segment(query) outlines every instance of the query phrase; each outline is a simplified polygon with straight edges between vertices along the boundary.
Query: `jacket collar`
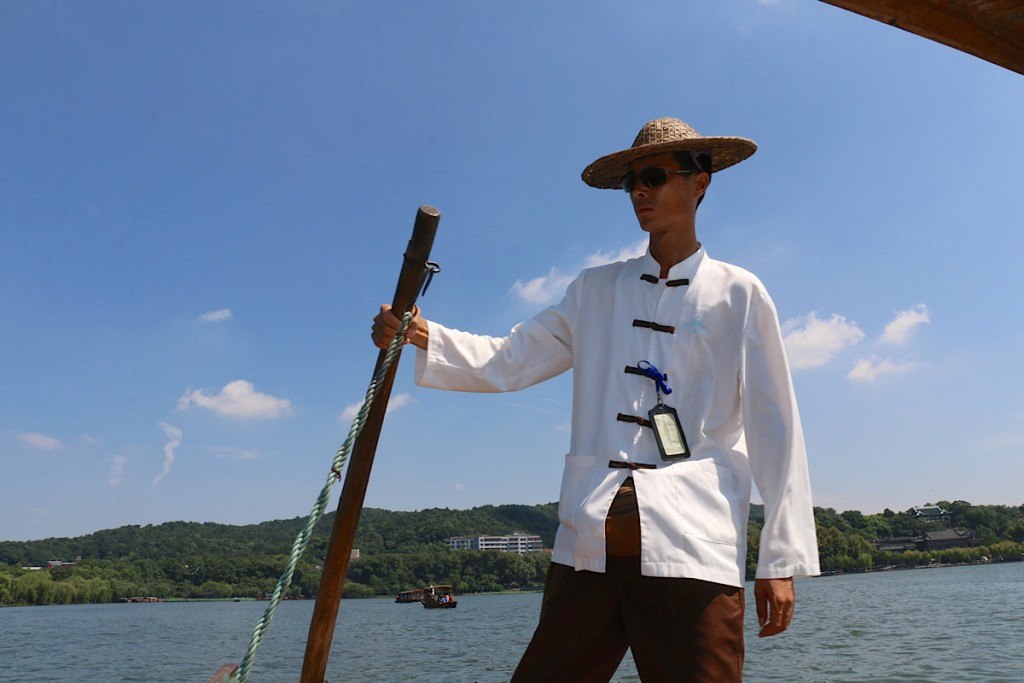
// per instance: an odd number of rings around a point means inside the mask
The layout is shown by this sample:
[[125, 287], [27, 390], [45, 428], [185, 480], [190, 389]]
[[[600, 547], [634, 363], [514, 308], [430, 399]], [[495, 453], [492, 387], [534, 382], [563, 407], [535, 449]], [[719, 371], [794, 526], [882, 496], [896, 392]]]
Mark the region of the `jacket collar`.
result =
[[[707, 257], [705, 247], [701, 245], [698, 250], [685, 259], [670, 268], [667, 279], [663, 279], [662, 282], [683, 279], [693, 280], [700, 266]], [[642, 274], [648, 274], [658, 278], [661, 267], [651, 254], [649, 247], [644, 255], [637, 259], [638, 270]]]

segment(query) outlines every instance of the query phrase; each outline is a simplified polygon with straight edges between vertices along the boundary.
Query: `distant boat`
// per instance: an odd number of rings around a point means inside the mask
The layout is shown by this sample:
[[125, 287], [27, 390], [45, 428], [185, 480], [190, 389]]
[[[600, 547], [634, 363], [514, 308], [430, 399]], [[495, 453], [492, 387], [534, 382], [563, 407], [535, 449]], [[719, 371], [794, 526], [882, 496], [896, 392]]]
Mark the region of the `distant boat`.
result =
[[424, 589], [415, 589], [404, 591], [396, 595], [395, 602], [398, 603], [408, 603], [423, 602]]
[[424, 608], [431, 609], [437, 609], [442, 608], [451, 609], [457, 607], [457, 602], [452, 592], [452, 587], [449, 585], [441, 585], [435, 586], [431, 585], [423, 589], [422, 603]]

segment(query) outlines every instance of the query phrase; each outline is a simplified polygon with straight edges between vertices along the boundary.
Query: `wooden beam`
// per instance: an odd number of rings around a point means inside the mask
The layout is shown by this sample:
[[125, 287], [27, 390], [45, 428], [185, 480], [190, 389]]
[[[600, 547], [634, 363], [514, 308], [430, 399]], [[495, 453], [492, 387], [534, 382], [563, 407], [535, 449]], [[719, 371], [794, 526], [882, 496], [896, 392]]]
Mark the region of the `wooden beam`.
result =
[[[368, 412], [363, 430], [353, 446], [325, 560], [319, 588], [308, 635], [302, 671], [299, 679], [301, 683], [323, 683], [352, 548], [391, 389], [400, 357], [396, 356], [382, 379], [376, 396]], [[421, 206], [417, 214], [412, 235], [407, 247], [392, 304], [395, 313], [411, 310], [423, 286], [427, 272], [427, 265], [441, 213], [433, 206]], [[376, 376], [383, 364], [386, 352], [381, 350], [372, 376]]]
[[1018, 0], [821, 0], [826, 3], [845, 9], [949, 46], [1024, 75], [1024, 1]]

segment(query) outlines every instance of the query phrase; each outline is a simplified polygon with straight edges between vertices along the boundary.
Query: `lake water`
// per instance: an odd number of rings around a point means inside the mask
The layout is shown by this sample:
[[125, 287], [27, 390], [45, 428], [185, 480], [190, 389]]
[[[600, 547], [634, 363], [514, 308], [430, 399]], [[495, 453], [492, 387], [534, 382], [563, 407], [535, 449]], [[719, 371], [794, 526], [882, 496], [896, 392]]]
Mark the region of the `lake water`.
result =
[[[748, 587], [746, 681], [882, 682], [1024, 681], [1024, 563], [888, 572], [797, 581], [797, 612], [790, 630], [776, 638], [758, 639], [750, 587]], [[88, 605], [0, 609], [0, 682], [73, 681], [77, 683], [122, 681], [203, 682], [223, 663], [242, 659], [253, 627], [267, 602]], [[387, 682], [507, 681], [530, 637], [539, 612], [540, 594], [461, 596], [456, 610], [426, 610], [417, 604], [399, 605], [384, 599], [343, 601], [328, 670], [329, 681]], [[309, 602], [282, 602], [257, 657], [251, 681], [258, 683], [297, 681], [313, 604]], [[613, 681], [639, 681], [628, 653]]]

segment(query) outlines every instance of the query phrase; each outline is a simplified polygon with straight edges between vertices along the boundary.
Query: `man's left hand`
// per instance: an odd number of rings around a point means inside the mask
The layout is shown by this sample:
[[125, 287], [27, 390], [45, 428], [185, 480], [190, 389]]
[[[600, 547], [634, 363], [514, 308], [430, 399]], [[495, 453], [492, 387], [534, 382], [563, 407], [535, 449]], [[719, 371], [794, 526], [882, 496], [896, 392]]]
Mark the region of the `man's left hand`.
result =
[[759, 637], [767, 637], [777, 635], [787, 629], [793, 616], [795, 601], [795, 594], [792, 577], [777, 579], [756, 579], [754, 592], [758, 621], [761, 628]]

